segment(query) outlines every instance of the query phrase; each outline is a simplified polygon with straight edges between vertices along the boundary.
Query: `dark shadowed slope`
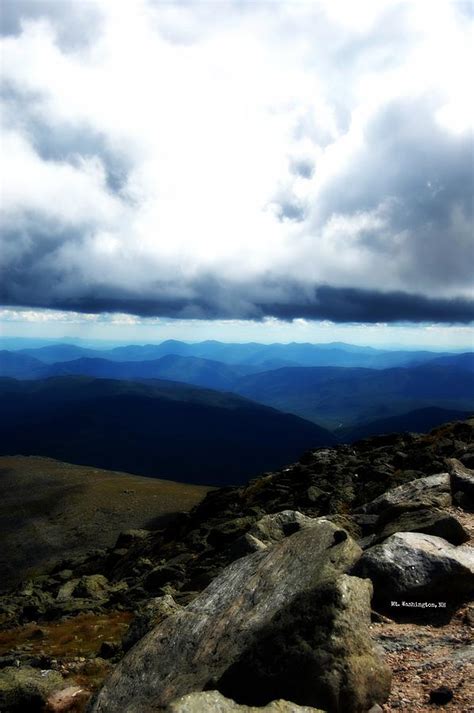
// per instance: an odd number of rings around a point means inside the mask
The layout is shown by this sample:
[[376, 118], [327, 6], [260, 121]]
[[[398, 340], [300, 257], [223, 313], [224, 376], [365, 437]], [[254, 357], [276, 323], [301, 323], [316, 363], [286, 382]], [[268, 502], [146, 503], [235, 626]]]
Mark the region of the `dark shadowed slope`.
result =
[[48, 375], [48, 368], [43, 362], [36, 358], [27, 354], [23, 354], [19, 352], [0, 350], [0, 377], [7, 377], [21, 379], [31, 379], [42, 378]]
[[342, 442], [350, 443], [363, 438], [385, 434], [405, 432], [420, 433], [425, 433], [442, 424], [451, 421], [461, 421], [470, 418], [472, 414], [467, 412], [431, 407], [419, 409], [399, 415], [359, 425], [352, 429], [338, 431], [336, 432]]
[[474, 371], [474, 352], [465, 352], [465, 353], [454, 355], [440, 356], [430, 361], [429, 364], [433, 366], [454, 367], [468, 371]]
[[60, 377], [41, 381], [0, 380], [0, 454], [45, 455], [72, 462], [201, 484], [228, 484], [242, 482], [257, 474], [293, 461], [307, 448], [333, 444], [336, 440], [328, 431], [301, 419], [249, 401], [238, 396], [164, 381], [130, 382], [82, 377]]
[[242, 377], [236, 390], [241, 394], [257, 401], [320, 423], [329, 428], [350, 427], [362, 423], [389, 417], [426, 407], [436, 407], [460, 411], [471, 411], [474, 407], [474, 373], [454, 366], [421, 365], [422, 366], [381, 370], [367, 369], [347, 369], [334, 367], [288, 368]]
[[0, 551], [0, 586], [5, 588], [61, 559], [84, 554], [92, 549], [112, 546], [120, 532], [130, 528], [156, 527], [168, 520], [175, 513], [189, 510], [202, 499], [209, 489], [201, 486], [190, 485], [79, 466], [39, 457], [0, 457], [0, 529], [2, 533], [2, 547]]

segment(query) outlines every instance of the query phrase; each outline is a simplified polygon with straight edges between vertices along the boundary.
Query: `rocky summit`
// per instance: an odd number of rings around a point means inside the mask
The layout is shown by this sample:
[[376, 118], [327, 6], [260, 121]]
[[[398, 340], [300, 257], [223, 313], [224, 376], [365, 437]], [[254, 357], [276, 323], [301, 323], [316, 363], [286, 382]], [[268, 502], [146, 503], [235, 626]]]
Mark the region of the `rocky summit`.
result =
[[0, 663], [0, 712], [30, 711], [109, 713], [193, 713], [325, 711], [329, 713], [436, 709], [440, 688], [450, 691], [443, 699], [446, 710], [468, 711], [474, 695], [471, 685], [473, 661], [468, 649], [473, 624], [474, 552], [472, 545], [474, 510], [474, 419], [446, 424], [425, 435], [393, 434], [306, 452], [298, 462], [250, 481], [247, 485], [211, 491], [196, 507], [158, 530], [133, 530], [120, 533], [115, 546], [57, 562], [55, 566], [4, 595], [1, 600]]

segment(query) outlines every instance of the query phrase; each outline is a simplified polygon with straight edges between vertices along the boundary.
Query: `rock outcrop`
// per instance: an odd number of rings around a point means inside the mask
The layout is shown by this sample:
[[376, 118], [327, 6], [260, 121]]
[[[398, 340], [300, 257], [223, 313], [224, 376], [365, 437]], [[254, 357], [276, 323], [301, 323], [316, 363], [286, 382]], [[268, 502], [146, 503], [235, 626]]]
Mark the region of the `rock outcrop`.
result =
[[437, 604], [439, 599], [452, 604], [473, 593], [474, 589], [474, 549], [469, 546], [456, 547], [439, 537], [411, 532], [401, 532], [393, 535], [383, 542], [366, 550], [353, 569], [353, 573], [361, 577], [367, 577], [373, 582], [375, 603], [384, 609], [389, 608], [391, 602], [404, 599], [419, 603], [420, 607], [425, 603]]
[[393, 515], [412, 510], [434, 507], [445, 507], [451, 505], [452, 501], [450, 482], [450, 477], [448, 473], [441, 473], [423, 478], [419, 478], [396, 488], [389, 490], [374, 500], [360, 508], [361, 512], [371, 514], [379, 514], [384, 513]]
[[435, 508], [430, 509], [412, 510], [396, 515], [392, 519], [381, 517], [377, 525], [377, 531], [375, 535], [373, 544], [383, 541], [395, 533], [404, 532], [418, 532], [443, 538], [453, 545], [461, 545], [469, 540], [469, 534], [457, 518], [448, 512]]
[[[68, 681], [94, 690], [116, 664], [116, 669], [92, 705], [94, 710], [151, 713], [155, 706], [198, 705], [204, 702], [240, 712], [243, 706], [267, 705], [268, 710], [295, 710], [304, 705], [332, 711], [365, 710], [375, 701], [382, 701], [388, 690], [389, 674], [376, 650], [372, 648], [369, 624], [371, 580], [375, 590], [373, 620], [399, 627], [381, 614], [387, 607], [392, 620], [408, 609], [389, 607], [394, 599], [423, 604], [440, 601], [468, 603], [472, 589], [472, 547], [464, 543], [474, 529], [471, 515], [474, 454], [474, 420], [445, 425], [426, 435], [396, 434], [367, 439], [352, 444], [309, 451], [298, 462], [276, 473], [267, 473], [243, 486], [212, 491], [197, 507], [159, 530], [124, 532], [110, 550], [99, 550], [63, 561], [47, 573], [26, 582], [0, 600], [0, 622], [7, 638], [18, 633], [18, 645], [0, 655], [0, 668], [14, 665], [28, 677], [30, 671], [54, 668], [73, 674]], [[69, 662], [67, 656], [48, 649], [48, 632], [58, 624], [64, 632], [83, 618], [93, 638], [96, 621], [114, 624], [88, 645], [84, 661]], [[439, 616], [440, 609], [412, 609], [413, 619]], [[57, 706], [66, 697], [59, 692], [47, 698]], [[472, 610], [465, 606], [459, 617], [472, 621]], [[383, 637], [377, 637], [393, 663]], [[132, 611], [135, 616], [124, 636]]]
[[466, 509], [474, 513], [474, 471], [468, 468], [458, 460], [453, 458], [447, 460], [448, 466], [450, 470], [451, 478], [451, 485], [454, 501]]
[[[266, 551], [253, 554], [234, 562], [199, 596], [183, 610], [167, 618], [126, 655], [104, 686], [91, 710], [97, 713], [111, 713], [119, 709], [125, 713], [141, 713], [169, 705], [178, 696], [212, 687], [221, 680], [224, 687], [232, 686], [232, 666], [245, 666], [246, 655], [252, 658], [260, 646], [274, 648], [283, 631], [289, 634], [298, 629], [302, 650], [299, 655], [299, 679], [294, 685], [287, 673], [288, 683], [293, 689], [291, 701], [318, 706], [321, 699], [327, 700], [331, 711], [360, 711], [370, 707], [367, 703], [386, 699], [389, 689], [389, 672], [372, 649], [368, 631], [370, 612], [370, 584], [350, 578], [339, 579], [338, 575], [348, 569], [361, 555], [360, 548], [346, 533], [325, 519], [318, 519], [312, 525], [277, 543]], [[255, 692], [261, 704], [283, 696], [272, 695], [281, 683], [281, 670], [277, 680], [267, 680], [264, 694]], [[334, 664], [334, 680], [327, 680], [329, 660]], [[331, 604], [322, 618], [321, 606], [328, 596]], [[325, 646], [330, 648], [322, 657], [317, 649]], [[353, 626], [354, 619], [362, 621], [360, 628]], [[299, 691], [293, 686], [304, 682], [304, 687]], [[253, 693], [249, 688], [246, 693], [252, 698]]]

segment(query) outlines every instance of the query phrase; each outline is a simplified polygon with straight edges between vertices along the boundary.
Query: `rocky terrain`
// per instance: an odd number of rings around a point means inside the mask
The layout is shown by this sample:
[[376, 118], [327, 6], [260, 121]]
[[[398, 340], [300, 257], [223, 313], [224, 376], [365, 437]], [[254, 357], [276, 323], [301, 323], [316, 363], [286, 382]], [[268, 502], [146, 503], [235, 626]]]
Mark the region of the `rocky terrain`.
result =
[[375, 437], [351, 444], [308, 451], [298, 462], [278, 472], [266, 473], [245, 485], [212, 491], [189, 513], [183, 513], [162, 529], [122, 531], [113, 547], [59, 562], [51, 570], [22, 584], [2, 597], [0, 643], [0, 711], [89, 711], [93, 713], [147, 713], [161, 710], [170, 713], [266, 711], [272, 713], [307, 711], [344, 712], [434, 710], [471, 711], [474, 698], [472, 641], [474, 574], [473, 524], [474, 500], [474, 419], [445, 425], [425, 435], [401, 434]]

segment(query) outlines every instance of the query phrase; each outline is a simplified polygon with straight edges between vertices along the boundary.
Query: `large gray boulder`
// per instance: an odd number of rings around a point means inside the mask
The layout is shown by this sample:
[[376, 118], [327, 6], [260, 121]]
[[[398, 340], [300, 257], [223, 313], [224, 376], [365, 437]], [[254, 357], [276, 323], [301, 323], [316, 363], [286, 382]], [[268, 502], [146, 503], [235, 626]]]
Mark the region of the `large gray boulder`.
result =
[[452, 504], [450, 476], [447, 472], [416, 479], [401, 485], [384, 493], [369, 503], [361, 507], [360, 511], [364, 513], [391, 516], [397, 513], [425, 508], [438, 507], [443, 508]]
[[[232, 563], [186, 608], [171, 615], [130, 650], [105, 683], [91, 707], [93, 713], [150, 713], [168, 705], [174, 700], [189, 693], [217, 687], [212, 684], [223, 678], [225, 673], [272, 631], [273, 621], [299, 607], [302, 596], [317, 589], [354, 565], [361, 554], [360, 548], [344, 531], [325, 519], [314, 520], [313, 526], [303, 529], [262, 552], [257, 552]], [[329, 642], [327, 624], [321, 623], [320, 636], [311, 624], [319, 620], [317, 610], [309, 607], [306, 611], [311, 641], [302, 648], [308, 652], [309, 661], [305, 691], [295, 692], [294, 703], [318, 706], [320, 692], [317, 681], [313, 681], [316, 667], [315, 660], [325, 668], [319, 672], [326, 677], [328, 672], [326, 665], [335, 651], [324, 661], [313, 656], [313, 646]], [[370, 644], [367, 627], [367, 639], [360, 633], [361, 663], [368, 672], [360, 671], [361, 686], [371, 699], [370, 688], [374, 685], [376, 701], [380, 690], [376, 680], [380, 673], [385, 682], [381, 699], [387, 694], [387, 672], [376, 656], [369, 656]], [[347, 663], [347, 675], [333, 684], [346, 693], [355, 683], [354, 665]], [[364, 584], [365, 590], [365, 623], [370, 611], [368, 584]], [[332, 710], [356, 711], [362, 708], [346, 706]], [[342, 606], [343, 596], [340, 590], [334, 597]], [[348, 695], [348, 701], [356, 700], [358, 693]], [[271, 695], [268, 701], [285, 696]], [[360, 612], [354, 603], [353, 614]], [[340, 649], [340, 656], [344, 658], [344, 648]]]
[[[398, 606], [404, 606], [399, 600], [408, 600], [423, 607], [424, 603], [432, 603], [437, 604], [439, 600], [451, 603], [471, 594], [474, 588], [474, 549], [468, 545], [454, 546], [443, 539], [435, 536], [410, 532], [399, 532], [391, 536], [382, 543], [368, 549], [352, 570], [355, 575], [370, 578], [374, 586], [374, 600], [384, 608], [390, 608], [393, 601], [398, 602]], [[397, 603], [392, 611], [396, 613]]]
[[375, 702], [384, 702], [389, 696], [391, 674], [374, 648], [370, 635], [372, 586], [370, 581], [342, 574], [323, 582], [313, 590], [301, 594], [288, 606], [278, 612], [251, 648], [243, 653], [239, 660], [223, 674], [216, 687], [229, 697], [245, 702], [262, 704], [274, 698], [287, 699], [302, 704], [318, 706], [332, 712], [367, 711]]
[[225, 697], [217, 691], [208, 691], [189, 694], [170, 704], [166, 709], [165, 713], [280, 713], [325, 713], [312, 707], [302, 706], [283, 700], [274, 701], [263, 707], [259, 707], [240, 705]]

